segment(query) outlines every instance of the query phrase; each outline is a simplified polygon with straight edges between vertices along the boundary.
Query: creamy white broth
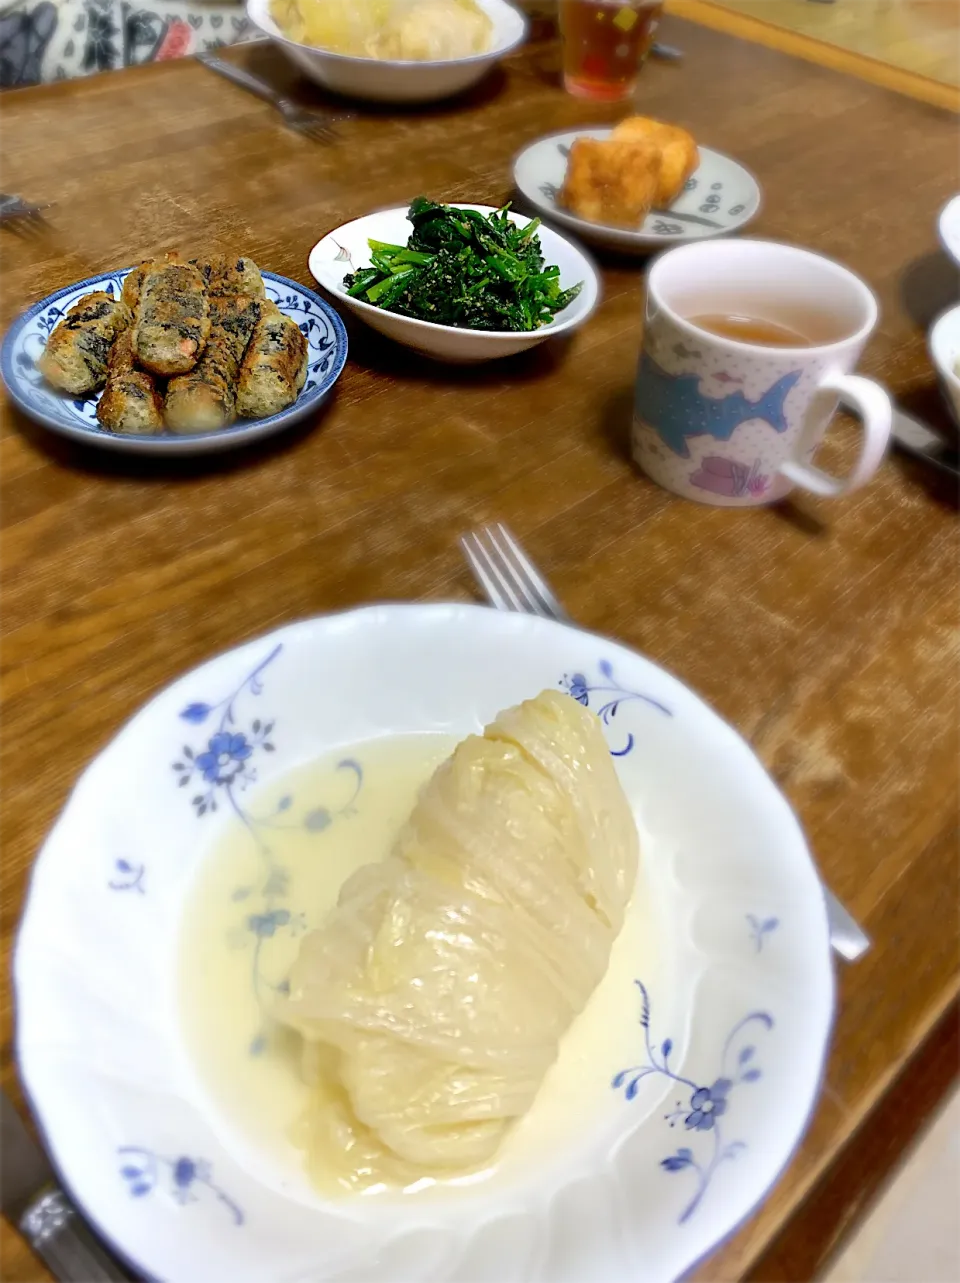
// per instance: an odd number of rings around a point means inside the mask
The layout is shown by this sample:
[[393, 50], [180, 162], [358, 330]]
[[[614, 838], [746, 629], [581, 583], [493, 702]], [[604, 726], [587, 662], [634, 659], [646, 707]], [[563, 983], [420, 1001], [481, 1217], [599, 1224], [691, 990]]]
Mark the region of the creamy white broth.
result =
[[[307, 1177], [302, 1154], [291, 1141], [309, 1095], [300, 1075], [300, 1038], [269, 1018], [270, 999], [284, 980], [305, 932], [316, 927], [335, 902], [343, 881], [359, 866], [384, 857], [413, 807], [421, 787], [457, 744], [451, 736], [395, 736], [354, 746], [304, 766], [241, 800], [250, 824], [234, 817], [202, 863], [185, 907], [180, 940], [182, 1028], [188, 1056], [224, 1144], [253, 1175], [279, 1191], [306, 1202], [324, 1202]], [[403, 1196], [422, 1198], [473, 1186], [496, 1173], [521, 1177], [531, 1161], [576, 1138], [616, 1107], [610, 1076], [635, 1061], [639, 1050], [635, 977], [651, 978], [658, 955], [644, 869], [650, 851], [643, 841], [640, 877], [624, 927], [614, 946], [607, 974], [566, 1036], [531, 1110], [511, 1131], [492, 1166], [476, 1174], [416, 1182]], [[388, 1197], [401, 1192], [380, 1189], [346, 1197]]]

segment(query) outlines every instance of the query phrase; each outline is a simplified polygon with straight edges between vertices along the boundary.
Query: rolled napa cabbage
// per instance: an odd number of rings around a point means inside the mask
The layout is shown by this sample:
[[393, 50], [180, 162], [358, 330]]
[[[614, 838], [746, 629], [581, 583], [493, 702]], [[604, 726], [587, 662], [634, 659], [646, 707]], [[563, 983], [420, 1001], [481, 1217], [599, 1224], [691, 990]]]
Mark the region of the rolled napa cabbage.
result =
[[429, 780], [387, 860], [363, 866], [344, 883], [336, 909], [304, 941], [276, 1015], [304, 1037], [304, 1072], [314, 1089], [297, 1135], [317, 1184], [358, 1188], [463, 1172], [490, 1161], [511, 1124], [528, 1110], [567, 1030], [604, 974], [637, 875], [637, 830], [596, 716], [569, 696], [549, 691], [501, 714], [481, 735], [467, 738]]

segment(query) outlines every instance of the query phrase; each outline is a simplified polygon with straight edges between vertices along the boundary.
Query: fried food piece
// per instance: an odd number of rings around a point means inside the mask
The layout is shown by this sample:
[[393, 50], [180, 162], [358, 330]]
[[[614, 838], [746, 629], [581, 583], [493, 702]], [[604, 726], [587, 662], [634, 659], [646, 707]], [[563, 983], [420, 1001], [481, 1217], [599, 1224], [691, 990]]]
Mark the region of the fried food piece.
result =
[[212, 334], [207, 343], [203, 358], [192, 372], [171, 379], [168, 385], [164, 408], [166, 422], [170, 431], [181, 435], [216, 431], [231, 424], [236, 417], [236, 381], [238, 366], [222, 336]]
[[132, 328], [126, 327], [116, 340], [111, 351], [105, 388], [97, 407], [97, 419], [107, 429], [117, 433], [133, 435], [153, 435], [163, 430], [163, 403], [152, 377], [145, 372], [135, 368], [134, 361]]
[[587, 221], [637, 229], [655, 202], [660, 177], [661, 153], [657, 145], [641, 140], [596, 140], [583, 137], [575, 139], [571, 147], [565, 180], [557, 202]]
[[203, 357], [192, 372], [172, 379], [168, 385], [165, 406], [166, 422], [171, 431], [180, 434], [214, 431], [229, 425], [236, 417], [236, 394], [241, 362], [260, 316], [261, 301], [243, 294], [231, 297], [215, 296], [211, 299], [211, 330]]
[[642, 141], [659, 146], [661, 153], [661, 169], [654, 206], [660, 209], [667, 209], [681, 192], [687, 180], [699, 165], [699, 155], [696, 143], [692, 135], [682, 127], [643, 117], [628, 117], [613, 130], [612, 139], [619, 141]]
[[279, 412], [294, 402], [306, 378], [307, 362], [307, 341], [297, 324], [270, 301], [261, 303], [261, 315], [253, 334], [241, 367], [237, 395], [237, 413], [243, 417], [252, 418], [266, 417]]
[[190, 372], [202, 355], [210, 332], [209, 303], [203, 278], [197, 268], [174, 255], [168, 255], [165, 260], [151, 265], [143, 275], [134, 328], [133, 345], [137, 361], [151, 373], [170, 376]]
[[190, 260], [201, 272], [210, 295], [223, 295], [234, 296], [241, 294], [254, 298], [261, 299], [266, 296], [261, 275], [257, 264], [248, 257], [239, 257], [218, 256], [208, 259]]
[[129, 314], [120, 300], [100, 290], [82, 297], [53, 330], [37, 363], [41, 374], [56, 388], [73, 396], [85, 396], [102, 387], [106, 379], [110, 349], [118, 332], [129, 323]]
[[129, 272], [124, 281], [122, 292], [122, 301], [134, 317], [140, 300], [143, 279], [148, 270], [154, 266], [155, 260], [150, 259], [143, 262]]
[[212, 333], [215, 329], [228, 344], [232, 355], [237, 362], [238, 370], [262, 312], [265, 300], [245, 294], [230, 296], [214, 296], [211, 300]]

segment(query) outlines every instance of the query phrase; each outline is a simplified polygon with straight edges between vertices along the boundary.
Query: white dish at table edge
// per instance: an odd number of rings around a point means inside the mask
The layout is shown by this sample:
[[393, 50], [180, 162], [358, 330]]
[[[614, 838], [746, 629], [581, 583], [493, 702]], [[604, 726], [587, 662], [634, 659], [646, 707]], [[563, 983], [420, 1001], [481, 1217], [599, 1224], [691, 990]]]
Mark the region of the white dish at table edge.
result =
[[[561, 148], [568, 148], [576, 138], [609, 139], [613, 127], [589, 127], [559, 132], [536, 140], [517, 154], [512, 171], [516, 190], [541, 214], [593, 244], [624, 253], [647, 253], [692, 240], [728, 235], [748, 225], [756, 217], [761, 205], [761, 191], [756, 178], [738, 161], [700, 145], [700, 164], [669, 211], [649, 213], [641, 228], [632, 229], [590, 222], [558, 206], [555, 200], [566, 174], [567, 159]], [[672, 211], [723, 224], [717, 228], [670, 217]]]
[[100, 426], [95, 413], [100, 393], [76, 399], [49, 386], [35, 364], [52, 329], [75, 302], [90, 291], [103, 290], [118, 297], [129, 268], [103, 273], [57, 290], [24, 312], [7, 331], [0, 349], [0, 372], [10, 398], [23, 413], [57, 434], [81, 442], [124, 453], [171, 457], [214, 453], [243, 446], [285, 430], [319, 408], [340, 375], [347, 359], [348, 339], [341, 318], [319, 295], [294, 281], [265, 270], [261, 272], [267, 295], [301, 326], [308, 343], [308, 376], [294, 404], [267, 418], [243, 420], [213, 432], [180, 435], [167, 432], [150, 436], [114, 433]]
[[[293, 624], [206, 662], [151, 699], [84, 772], [35, 863], [15, 953], [17, 1046], [22, 1076], [61, 1175], [96, 1226], [144, 1275], [180, 1281], [390, 1283], [669, 1283], [718, 1245], [766, 1195], [798, 1143], [818, 1093], [835, 1000], [822, 889], [796, 818], [745, 742], [680, 681], [621, 645], [565, 625], [470, 605], [379, 605]], [[228, 709], [233, 731], [259, 742], [250, 728], [268, 726], [275, 752], [253, 751], [261, 788], [317, 755], [385, 734], [441, 730], [461, 736], [546, 686], [564, 689], [600, 713], [621, 780], [647, 834], [645, 883], [655, 908], [661, 958], [646, 993], [628, 983], [631, 1068], [655, 1066], [631, 1090], [632, 1076], [600, 1080], [603, 1114], [519, 1183], [500, 1189], [496, 1179], [454, 1202], [420, 1198], [294, 1203], [243, 1164], [190, 1071], [177, 1019], [175, 948], [182, 906], [198, 864], [222, 831], [209, 812], [202, 819], [172, 765], [202, 750]], [[707, 1127], [691, 1089], [726, 1104]]]
[[[601, 293], [598, 271], [581, 249], [553, 229], [541, 225], [538, 230], [544, 264], [560, 266], [560, 282], [564, 290], [582, 282], [580, 294], [549, 323], [536, 330], [524, 332], [470, 330], [403, 316], [349, 296], [343, 284], [344, 275], [370, 264], [369, 238], [405, 245], [413, 231], [405, 205], [379, 211], [342, 225], [319, 240], [309, 254], [309, 270], [321, 286], [378, 332], [437, 360], [454, 363], [473, 363], [513, 355], [579, 328], [595, 310]], [[496, 207], [454, 202], [451, 207], [493, 213]], [[522, 228], [533, 220], [510, 211], [510, 220]]]
[[960, 194], [947, 203], [941, 212], [938, 222], [939, 232], [942, 244], [955, 263], [960, 267]]
[[396, 103], [425, 103], [453, 96], [471, 87], [526, 38], [527, 22], [521, 13], [505, 0], [475, 0], [492, 22], [491, 48], [485, 52], [452, 60], [420, 61], [385, 60], [340, 54], [297, 42], [284, 35], [270, 14], [270, 0], [246, 0], [246, 14], [252, 24], [279, 45], [290, 59], [310, 78], [325, 88], [353, 98]]
[[929, 339], [929, 348], [946, 400], [952, 411], [958, 427], [960, 427], [960, 375], [957, 371], [957, 366], [960, 361], [960, 303], [940, 315], [930, 330]]

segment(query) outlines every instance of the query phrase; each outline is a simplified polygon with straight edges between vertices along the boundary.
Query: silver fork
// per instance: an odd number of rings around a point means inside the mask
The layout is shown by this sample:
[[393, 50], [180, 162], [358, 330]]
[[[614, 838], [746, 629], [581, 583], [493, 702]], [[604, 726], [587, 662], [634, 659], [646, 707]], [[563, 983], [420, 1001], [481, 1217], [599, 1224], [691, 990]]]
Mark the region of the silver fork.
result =
[[[546, 581], [504, 525], [487, 526], [462, 537], [460, 543], [467, 562], [484, 594], [495, 609], [530, 614], [562, 622], [569, 622], [570, 618]], [[828, 888], [823, 886], [832, 948], [848, 961], [856, 961], [870, 946], [869, 939], [850, 914]]]
[[41, 235], [48, 227], [42, 211], [50, 205], [41, 206], [29, 203], [17, 195], [0, 193], [0, 227], [4, 227], [19, 235], [33, 237]]
[[277, 108], [288, 127], [322, 144], [329, 144], [335, 141], [338, 135], [334, 126], [335, 122], [351, 118], [356, 114], [348, 111], [328, 112], [303, 107], [282, 95], [267, 82], [209, 52], [205, 52], [197, 55], [198, 60], [206, 67], [241, 87], [255, 94]]

